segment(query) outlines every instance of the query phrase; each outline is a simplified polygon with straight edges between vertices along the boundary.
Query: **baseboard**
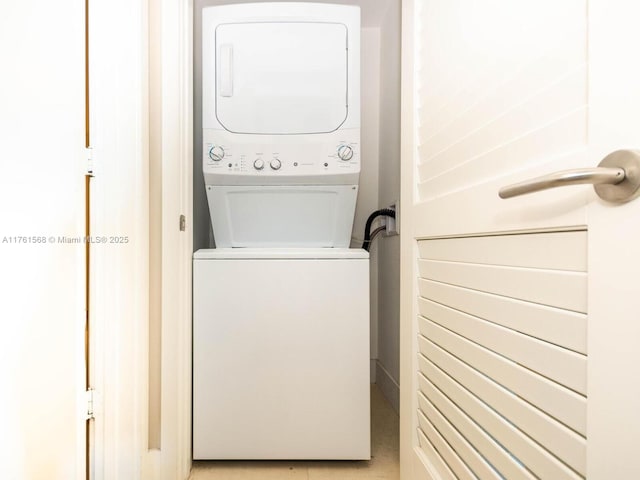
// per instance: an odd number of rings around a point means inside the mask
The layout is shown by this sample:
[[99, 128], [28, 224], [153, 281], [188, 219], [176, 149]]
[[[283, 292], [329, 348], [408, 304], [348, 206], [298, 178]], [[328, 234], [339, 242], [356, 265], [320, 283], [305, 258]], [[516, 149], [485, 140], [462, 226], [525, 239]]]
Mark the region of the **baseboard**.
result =
[[377, 360], [375, 369], [376, 375], [376, 383], [385, 397], [390, 403], [393, 409], [399, 414], [399, 399], [400, 393], [398, 384], [380, 362]]

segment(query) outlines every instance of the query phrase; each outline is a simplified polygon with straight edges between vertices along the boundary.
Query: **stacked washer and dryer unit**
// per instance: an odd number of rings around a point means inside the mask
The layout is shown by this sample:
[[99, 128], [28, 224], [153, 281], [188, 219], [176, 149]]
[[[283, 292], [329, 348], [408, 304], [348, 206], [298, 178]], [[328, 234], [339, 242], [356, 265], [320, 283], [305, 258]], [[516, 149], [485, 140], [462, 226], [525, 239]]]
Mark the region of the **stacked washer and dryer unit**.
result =
[[193, 394], [193, 459], [370, 459], [369, 352], [369, 274], [368, 251], [349, 249], [360, 173], [360, 16], [359, 7], [308, 3], [256, 3], [203, 8], [203, 171], [216, 248], [196, 251], [194, 257]]

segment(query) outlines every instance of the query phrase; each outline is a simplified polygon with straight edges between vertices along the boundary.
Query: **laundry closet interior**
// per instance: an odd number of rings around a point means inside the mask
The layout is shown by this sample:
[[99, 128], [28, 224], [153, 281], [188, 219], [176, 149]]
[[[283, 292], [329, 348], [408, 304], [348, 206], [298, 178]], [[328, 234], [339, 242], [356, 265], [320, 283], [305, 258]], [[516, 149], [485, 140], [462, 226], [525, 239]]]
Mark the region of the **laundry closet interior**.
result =
[[[368, 255], [362, 248], [368, 216], [379, 209], [393, 208], [400, 223], [400, 2], [396, 0], [372, 0], [317, 2], [279, 2], [275, 15], [266, 2], [257, 2], [254, 9], [242, 9], [247, 2], [196, 1], [193, 10], [193, 152], [194, 350], [193, 423], [194, 459], [368, 459], [368, 436], [358, 437], [367, 447], [359, 450], [330, 445], [283, 445], [257, 451], [233, 447], [234, 421], [227, 423], [217, 445], [211, 422], [219, 424], [234, 413], [229, 404], [251, 405], [254, 392], [224, 383], [237, 396], [219, 400], [217, 380], [234, 383], [233, 375], [256, 375], [238, 382], [263, 382], [261, 405], [277, 406], [278, 398], [297, 391], [314, 399], [323, 390], [338, 392], [351, 373], [368, 380], [366, 390], [343, 390], [346, 397], [367, 397], [366, 401], [345, 410], [336, 404], [337, 415], [363, 418], [352, 432], [369, 429], [368, 383], [374, 383], [397, 413], [399, 405], [399, 264], [400, 246], [397, 223], [374, 237]], [[310, 343], [286, 351], [290, 362], [305, 357], [305, 351], [316, 358], [296, 371], [285, 371], [280, 386], [270, 386], [265, 356], [281, 349], [294, 330]], [[239, 304], [247, 307], [242, 315], [263, 315], [256, 324], [230, 334], [228, 324], [212, 328], [208, 319], [233, 314]], [[335, 109], [329, 110], [330, 97], [309, 100], [317, 85], [338, 91]], [[368, 352], [369, 359], [339, 380], [340, 365], [347, 367], [352, 356]], [[367, 319], [357, 332], [342, 331], [352, 312]], [[323, 331], [334, 329], [339, 338], [354, 334], [352, 346], [347, 339], [333, 351], [334, 339], [322, 340]], [[256, 77], [243, 64], [250, 48], [259, 49]], [[301, 79], [300, 89], [286, 87], [288, 73]], [[308, 86], [295, 65], [309, 62]], [[382, 215], [374, 219], [370, 232], [392, 220]], [[358, 58], [343, 60], [345, 39]], [[228, 357], [208, 357], [213, 347], [228, 351]], [[314, 408], [301, 403], [299, 421]], [[290, 323], [264, 324], [290, 314]], [[311, 158], [300, 142], [314, 142]], [[327, 45], [314, 44], [314, 28]], [[257, 98], [270, 88], [276, 92], [266, 100]], [[305, 383], [316, 383], [317, 391], [305, 392]], [[245, 366], [234, 372], [235, 354]], [[343, 6], [351, 6], [345, 21], [341, 19]], [[268, 425], [262, 425], [266, 439], [273, 433]], [[281, 313], [298, 302], [296, 313]], [[320, 417], [316, 430], [331, 422]], [[243, 92], [255, 92], [256, 98], [241, 98]], [[282, 50], [293, 58], [281, 58], [275, 50]], [[347, 82], [347, 106], [341, 104]], [[358, 23], [349, 24], [349, 13], [357, 17]], [[298, 34], [301, 40], [297, 47], [290, 46]], [[207, 47], [207, 38], [215, 40], [215, 47]], [[333, 309], [322, 310], [322, 304], [334, 304]], [[318, 10], [319, 21], [308, 20]], [[248, 18], [247, 23], [238, 22], [238, 15]], [[330, 401], [318, 399], [330, 410]], [[350, 423], [333, 419], [338, 426]], [[216, 61], [206, 62], [208, 52]], [[235, 327], [243, 320], [229, 320]], [[306, 320], [313, 328], [300, 327]], [[213, 265], [216, 273], [204, 272]], [[351, 35], [355, 24], [359, 35]]]

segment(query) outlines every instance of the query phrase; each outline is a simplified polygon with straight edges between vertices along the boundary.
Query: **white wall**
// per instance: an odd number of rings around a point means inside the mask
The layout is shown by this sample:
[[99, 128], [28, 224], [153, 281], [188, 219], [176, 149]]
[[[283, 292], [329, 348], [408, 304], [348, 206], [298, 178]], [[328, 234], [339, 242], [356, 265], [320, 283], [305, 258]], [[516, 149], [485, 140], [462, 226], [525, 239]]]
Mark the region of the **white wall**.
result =
[[379, 110], [380, 88], [380, 32], [378, 28], [361, 28], [361, 142], [362, 146], [361, 155], [361, 166], [360, 181], [352, 235], [353, 241], [352, 247], [361, 247], [364, 236], [364, 228], [369, 214], [377, 208], [378, 201], [379, 179], [378, 173], [379, 169]]
[[[364, 230], [367, 218], [372, 211], [376, 210], [378, 202], [378, 164], [380, 76], [380, 32], [378, 28], [361, 28], [361, 140], [362, 148], [361, 155], [362, 163], [358, 196], [355, 215], [351, 246], [355, 248], [361, 248], [364, 236]], [[371, 381], [375, 383], [376, 377], [375, 363], [378, 356], [378, 306], [376, 301], [378, 285], [378, 265], [377, 258], [372, 251], [370, 266], [370, 337]]]
[[193, 115], [194, 140], [193, 153], [193, 245], [194, 251], [199, 249], [212, 247], [211, 222], [208, 207], [202, 167], [202, 50], [201, 43], [202, 33], [201, 29], [202, 23], [202, 8], [205, 6], [228, 3], [217, 0], [194, 0], [194, 18], [193, 29], [194, 33], [193, 44]]
[[[381, 66], [380, 77], [379, 191], [379, 208], [387, 207], [400, 199], [400, 40], [401, 28], [399, 0], [391, 0], [380, 27], [380, 62]], [[378, 355], [377, 382], [385, 395], [396, 409], [399, 410], [399, 340], [400, 236], [382, 237], [377, 244], [379, 277], [378, 292]], [[402, 212], [400, 207], [400, 222]]]

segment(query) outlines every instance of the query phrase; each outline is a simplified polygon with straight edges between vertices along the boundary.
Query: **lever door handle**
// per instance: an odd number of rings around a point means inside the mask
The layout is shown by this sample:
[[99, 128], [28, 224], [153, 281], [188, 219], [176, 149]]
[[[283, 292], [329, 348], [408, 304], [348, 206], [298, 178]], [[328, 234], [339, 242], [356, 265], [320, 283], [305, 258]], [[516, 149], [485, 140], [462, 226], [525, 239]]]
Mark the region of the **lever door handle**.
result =
[[590, 168], [560, 171], [538, 177], [522, 182], [503, 187], [499, 191], [499, 196], [504, 199], [525, 194], [558, 187], [581, 184], [591, 184], [595, 185], [606, 184], [617, 184], [625, 179], [625, 172], [623, 168], [618, 168], [596, 167], [598, 168]]
[[600, 163], [597, 168], [589, 168], [561, 171], [538, 177], [519, 183], [506, 186], [499, 190], [499, 196], [504, 199], [557, 187], [582, 184], [593, 184], [596, 192], [600, 198], [610, 202], [623, 203], [631, 200], [640, 194], [640, 151], [634, 150], [618, 150], [606, 156]]

